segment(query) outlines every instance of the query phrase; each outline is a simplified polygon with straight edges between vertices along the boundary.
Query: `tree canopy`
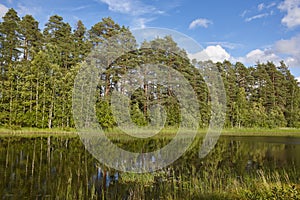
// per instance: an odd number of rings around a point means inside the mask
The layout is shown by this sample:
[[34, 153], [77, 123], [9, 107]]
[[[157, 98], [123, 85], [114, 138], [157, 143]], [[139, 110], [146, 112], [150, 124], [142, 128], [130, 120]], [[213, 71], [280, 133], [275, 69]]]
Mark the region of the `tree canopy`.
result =
[[[110, 101], [114, 90], [124, 91], [124, 84], [120, 77], [136, 67], [145, 64], [162, 64], [179, 72], [187, 79], [197, 95], [197, 100], [200, 106], [199, 111], [199, 127], [207, 127], [210, 119], [211, 105], [207, 86], [197, 66], [204, 66], [208, 64], [216, 66], [222, 76], [227, 96], [226, 127], [300, 127], [300, 86], [283, 61], [277, 67], [273, 62], [259, 63], [251, 67], [247, 67], [240, 62], [234, 63], [227, 61], [215, 63], [208, 61], [204, 62], [190, 61], [185, 50], [180, 48], [170, 36], [155, 39], [151, 41], [146, 41], [137, 49], [138, 44], [128, 28], [118, 24], [110, 17], [104, 18], [88, 30], [82, 21], [78, 21], [74, 30], [61, 16], [55, 15], [51, 16], [45, 26], [44, 30], [39, 30], [39, 23], [30, 14], [20, 18], [14, 9], [9, 9], [0, 23], [0, 66], [1, 70], [0, 79], [0, 126], [11, 128], [27, 127], [48, 128], [70, 128], [75, 126], [72, 114], [72, 94], [75, 78], [82, 63], [90, 54], [92, 48], [103, 45], [112, 37], [119, 34], [127, 35], [112, 47], [112, 51], [102, 52], [106, 59], [107, 70], [99, 75], [99, 80], [103, 80], [103, 84], [97, 87], [96, 104], [96, 114], [99, 122], [103, 128], [110, 128], [117, 126], [116, 119], [112, 113]], [[143, 80], [131, 95], [130, 104], [130, 115], [134, 123], [139, 126], [145, 126], [153, 120], [149, 116], [151, 106], [158, 103], [164, 106], [166, 113], [165, 126], [177, 127], [181, 120], [180, 106], [172, 90], [169, 86]], [[114, 49], [133, 49], [122, 56], [112, 54]], [[155, 73], [150, 69], [145, 74]], [[173, 77], [166, 77], [166, 80], [171, 81]]]

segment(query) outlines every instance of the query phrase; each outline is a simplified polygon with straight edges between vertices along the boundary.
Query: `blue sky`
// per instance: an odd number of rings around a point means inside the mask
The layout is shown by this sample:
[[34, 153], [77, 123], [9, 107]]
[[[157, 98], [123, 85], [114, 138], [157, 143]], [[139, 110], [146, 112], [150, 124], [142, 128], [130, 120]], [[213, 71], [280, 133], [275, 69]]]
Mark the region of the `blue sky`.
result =
[[65, 21], [74, 26], [77, 20], [81, 19], [88, 28], [100, 21], [102, 17], [110, 16], [118, 23], [132, 28], [149, 27], [157, 27], [166, 28], [178, 31], [185, 34], [194, 39], [203, 47], [202, 51], [193, 54], [191, 57], [198, 59], [211, 59], [215, 61], [229, 60], [233, 62], [240, 61], [247, 65], [255, 65], [256, 61], [263, 62], [269, 60], [273, 61], [277, 63], [281, 60], [285, 60], [294, 75], [300, 78], [300, 0], [269, 0], [265, 1], [253, 0], [226, 0], [228, 1], [216, 0], [205, 1], [197, 0], [88, 0], [53, 0], [49, 1], [41, 0], [1, 0], [0, 5], [0, 17], [4, 14], [8, 8], [15, 8], [21, 17], [27, 14], [33, 15], [40, 23], [41, 29], [51, 15], [57, 14], [63, 17]]

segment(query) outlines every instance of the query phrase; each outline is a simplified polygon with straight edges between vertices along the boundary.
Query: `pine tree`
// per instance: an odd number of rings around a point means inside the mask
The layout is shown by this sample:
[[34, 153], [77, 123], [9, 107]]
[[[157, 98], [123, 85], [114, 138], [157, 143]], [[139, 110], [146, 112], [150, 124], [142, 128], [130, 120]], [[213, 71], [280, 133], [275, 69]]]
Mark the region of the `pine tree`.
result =
[[288, 68], [285, 64], [284, 62], [281, 62], [279, 67], [278, 68], [279, 72], [280, 71], [284, 78], [283, 82], [281, 86], [281, 92], [284, 92], [285, 101], [284, 99], [285, 104], [283, 110], [284, 115], [287, 122], [287, 126], [292, 127], [299, 127], [300, 125], [299, 120], [300, 122], [300, 93], [299, 86], [296, 81], [295, 78], [290, 72]]
[[80, 19], [77, 23], [76, 28], [73, 34], [74, 42], [74, 53], [73, 62], [74, 64], [79, 63], [84, 60], [90, 51], [91, 49], [91, 44], [89, 40], [87, 40], [87, 32], [86, 28]]
[[242, 87], [238, 90], [236, 101], [234, 102], [233, 113], [233, 118], [235, 126], [239, 127], [239, 128], [247, 126], [249, 117], [249, 108], [248, 103], [246, 99], [246, 93], [244, 88]]
[[[300, 127], [300, 89], [299, 85], [283, 61], [278, 67], [273, 62], [261, 63], [251, 67], [246, 67], [240, 62], [233, 64], [228, 61], [221, 63], [189, 61], [186, 51], [180, 48], [170, 36], [142, 42], [141, 49], [137, 49], [136, 40], [128, 28], [121, 26], [108, 17], [96, 24], [88, 31], [81, 20], [76, 25], [75, 30], [58, 15], [51, 16], [42, 34], [38, 27], [39, 23], [30, 15], [25, 15], [21, 20], [14, 9], [9, 9], [0, 23], [0, 66], [1, 70], [0, 79], [0, 126], [5, 126], [13, 128], [25, 127], [51, 128], [55, 127], [64, 128], [74, 127], [74, 122], [72, 114], [72, 95], [74, 84], [74, 80], [80, 68], [95, 63], [104, 69], [97, 75], [100, 79], [96, 94], [96, 114], [102, 127], [109, 128], [116, 126], [116, 121], [112, 114], [110, 102], [113, 90], [131, 97], [130, 112], [133, 121], [140, 127], [156, 121], [150, 118], [151, 107], [156, 104], [163, 106], [166, 112], [166, 126], [177, 126], [182, 122], [181, 115], [182, 109], [189, 109], [188, 106], [180, 106], [177, 96], [185, 94], [170, 72], [175, 69], [189, 82], [198, 99], [200, 117], [199, 126], [204, 127], [208, 126], [212, 110], [211, 104], [212, 100], [209, 93], [212, 87], [203, 80], [215, 80], [215, 68], [221, 74], [227, 95], [227, 111], [226, 126], [231, 127]], [[159, 77], [151, 65], [162, 66], [170, 69], [160, 81], [147, 80], [146, 76]], [[143, 66], [140, 77], [123, 80], [124, 75], [137, 73], [136, 68]], [[82, 116], [86, 123], [90, 122], [93, 110], [82, 110]], [[137, 86], [135, 91], [129, 91], [124, 87], [129, 81]], [[192, 99], [188, 99], [188, 105], [194, 103]], [[185, 125], [189, 127], [189, 120]], [[177, 89], [176, 95], [173, 89]]]
[[19, 28], [20, 19], [14, 9], [9, 9], [7, 13], [4, 15], [3, 20], [0, 25], [0, 45], [1, 47], [0, 52], [1, 58], [0, 62], [1, 68], [1, 97], [2, 95], [1, 101], [2, 111], [0, 115], [0, 121], [5, 124], [7, 124], [11, 127], [15, 124], [16, 116], [16, 107], [18, 104], [17, 99], [18, 95], [16, 91], [18, 90], [17, 85], [21, 78], [18, 75], [18, 69], [21, 65], [16, 65], [20, 55], [20, 49], [19, 51], [20, 43], [20, 26]]
[[227, 100], [226, 99], [227, 105], [227, 112], [225, 124], [226, 126], [233, 127], [235, 126], [234, 122], [235, 114], [235, 109], [234, 111], [235, 105], [233, 104], [235, 104], [237, 97], [238, 89], [237, 82], [237, 78], [234, 67], [229, 61], [225, 61], [222, 63], [217, 63], [216, 65], [220, 72], [223, 79], [225, 89]]
[[38, 22], [30, 15], [25, 15], [20, 22], [21, 44], [20, 48], [22, 52], [20, 72], [22, 78], [19, 84], [20, 86], [20, 94], [22, 101], [19, 103], [22, 107], [22, 114], [19, 118], [22, 122], [22, 126], [32, 127], [33, 126], [37, 126], [37, 115], [35, 120], [34, 118], [33, 109], [37, 99], [33, 97], [35, 97], [34, 88], [36, 87], [35, 83], [36, 79], [36, 73], [34, 68], [31, 64], [31, 62], [34, 58], [37, 53], [42, 49], [42, 44], [43, 40], [42, 35], [38, 27]]
[[49, 47], [55, 49], [55, 51], [57, 59], [57, 64], [62, 68], [69, 69], [72, 65], [72, 58], [73, 56], [72, 47], [76, 46], [72, 43], [74, 43], [73, 37], [72, 39], [71, 26], [67, 23], [63, 22], [63, 18], [62, 17], [57, 15], [54, 15], [50, 17], [48, 22], [46, 23], [45, 28], [43, 32], [45, 37], [45, 41], [48, 46]]
[[39, 23], [30, 15], [25, 15], [22, 19], [20, 23], [20, 32], [22, 36], [22, 42], [21, 47], [23, 50], [23, 58], [25, 61], [30, 60], [34, 57], [35, 54], [41, 50], [42, 46], [42, 42], [43, 40], [42, 35], [39, 28]]

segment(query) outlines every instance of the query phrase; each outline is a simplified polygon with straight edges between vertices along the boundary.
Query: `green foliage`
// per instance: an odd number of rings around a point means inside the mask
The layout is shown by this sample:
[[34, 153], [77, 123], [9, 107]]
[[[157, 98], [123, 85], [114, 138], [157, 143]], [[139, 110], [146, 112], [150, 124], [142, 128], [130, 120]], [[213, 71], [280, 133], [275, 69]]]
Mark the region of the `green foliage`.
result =
[[142, 127], [140, 126], [145, 126], [147, 123], [144, 115], [141, 110], [140, 111], [139, 105], [140, 104], [136, 103], [132, 106], [131, 112], [131, 116], [132, 120], [136, 125]]
[[[144, 41], [140, 49], [136, 50], [137, 45], [136, 40], [128, 28], [118, 24], [110, 17], [104, 18], [87, 30], [82, 21], [78, 21], [74, 30], [61, 16], [51, 15], [43, 31], [39, 30], [39, 22], [30, 15], [25, 15], [21, 20], [14, 9], [9, 9], [0, 23], [0, 111], [0, 126], [11, 127], [17, 127], [58, 128], [67, 129], [75, 127], [72, 112], [72, 94], [75, 78], [79, 69], [79, 63], [94, 57], [90, 53], [92, 48], [99, 49], [99, 62], [106, 67], [106, 71], [99, 75], [101, 82], [96, 89], [96, 114], [100, 125], [105, 129], [110, 129], [117, 125], [116, 121], [112, 115], [109, 99], [114, 91], [126, 93], [124, 84], [120, 78], [131, 70], [146, 64], [161, 65], [178, 71], [190, 84], [197, 96], [197, 102], [199, 106], [199, 126], [203, 128], [208, 127], [211, 114], [211, 102], [208, 88], [204, 80], [212, 74], [211, 68], [206, 66], [216, 66], [222, 76], [227, 97], [226, 127], [265, 127], [269, 128], [284, 127], [300, 127], [300, 88], [295, 78], [283, 62], [276, 66], [272, 62], [264, 63], [258, 63], [257, 66], [248, 68], [238, 62], [233, 64], [228, 61], [220, 63], [190, 61], [185, 50], [180, 48], [170, 35], [150, 41]], [[157, 104], [164, 108], [166, 117], [165, 127], [178, 127], [182, 121], [194, 123], [193, 118], [182, 120], [182, 112], [178, 100], [169, 84], [160, 85], [143, 79], [131, 96], [130, 111], [131, 120], [138, 126], [144, 126], [151, 123], [151, 107]], [[173, 82], [170, 72], [165, 78], [168, 83]], [[143, 75], [156, 74], [153, 70], [147, 69]], [[118, 41], [112, 45], [111, 37], [116, 37]], [[182, 125], [187, 127], [191, 125], [187, 123]], [[124, 51], [129, 53], [120, 55]]]
[[100, 126], [105, 129], [113, 128], [116, 124], [115, 120], [114, 120], [110, 106], [108, 101], [106, 100], [100, 100], [96, 105], [96, 114], [97, 118], [99, 121]]
[[300, 190], [298, 187], [297, 189], [295, 185], [285, 185], [281, 186], [273, 186], [270, 188], [264, 188], [264, 190], [259, 189], [255, 188], [257, 189], [246, 190], [242, 192], [244, 197], [245, 198], [251, 200], [275, 200], [273, 199], [280, 200], [288, 200], [286, 199], [293, 200], [300, 200]]

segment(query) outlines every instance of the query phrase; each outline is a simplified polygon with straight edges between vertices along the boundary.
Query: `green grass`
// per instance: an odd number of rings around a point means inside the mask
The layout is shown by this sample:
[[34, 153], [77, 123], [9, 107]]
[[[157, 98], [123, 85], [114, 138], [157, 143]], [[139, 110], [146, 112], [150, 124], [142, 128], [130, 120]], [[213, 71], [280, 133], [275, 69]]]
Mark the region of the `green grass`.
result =
[[8, 137], [12, 136], [21, 137], [44, 137], [53, 136], [62, 137], [60, 136], [69, 137], [77, 137], [77, 134], [75, 129], [68, 130], [68, 131], [60, 129], [48, 129], [30, 128], [23, 128], [16, 130], [14, 130], [6, 128], [0, 128], [0, 137]]
[[222, 135], [227, 136], [283, 136], [300, 137], [300, 129], [294, 128], [276, 128], [272, 129], [264, 128], [239, 128], [241, 129], [235, 128], [231, 128], [233, 129], [223, 129], [222, 134]]
[[[261, 128], [226, 128], [222, 130], [222, 136], [281, 136], [300, 137], [300, 129], [292, 128], [277, 128], [273, 129]], [[0, 136], [23, 136], [27, 137], [42, 136], [47, 136], [51, 135], [56, 136], [69, 136], [74, 137], [78, 135], [76, 129], [72, 128], [67, 130], [59, 129], [50, 129], [28, 128], [21, 128], [17, 130], [14, 130], [6, 128], [0, 128]], [[135, 138], [126, 134], [121, 130], [117, 128], [113, 129], [105, 130], [105, 134], [112, 139], [131, 139]], [[175, 128], [165, 128], [160, 131], [160, 133], [153, 136], [154, 139], [159, 138], [167, 138], [172, 139], [176, 134], [178, 130]], [[151, 131], [147, 130], [143, 130], [138, 132], [137, 130], [133, 130], [133, 132], [137, 132], [146, 139], [150, 135]], [[197, 136], [202, 137], [206, 135], [208, 129], [199, 129]], [[184, 137], [192, 136], [192, 133], [187, 129]]]
[[188, 176], [185, 172], [180, 173], [175, 176], [173, 171], [171, 172], [171, 176], [166, 174], [166, 171], [159, 171], [151, 173], [143, 174], [125, 173], [121, 174], [121, 183], [129, 183], [134, 184], [134, 188], [136, 199], [145, 199], [145, 197], [139, 195], [144, 194], [147, 188], [156, 188], [155, 192], [159, 192], [162, 199], [213, 199], [211, 200], [220, 199], [265, 199], [269, 200], [278, 199], [300, 199], [300, 184], [291, 181], [288, 174], [286, 173], [280, 174], [276, 171], [267, 173], [262, 170], [258, 170], [254, 175], [246, 175], [242, 177], [238, 177], [228, 174], [224, 174], [224, 171], [219, 170], [214, 174], [204, 173], [200, 176], [198, 171], [190, 172]]

